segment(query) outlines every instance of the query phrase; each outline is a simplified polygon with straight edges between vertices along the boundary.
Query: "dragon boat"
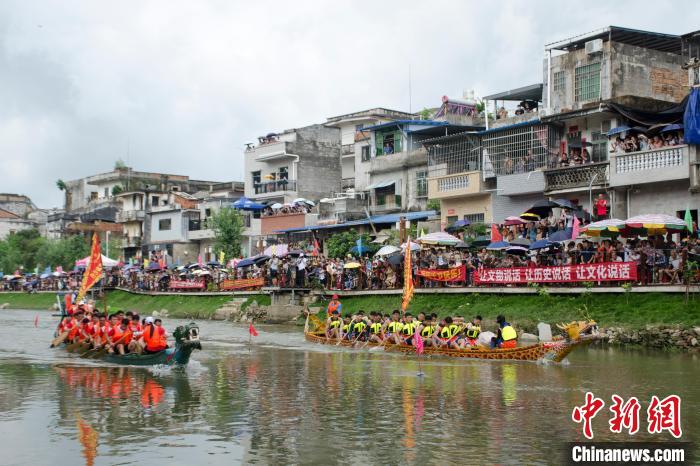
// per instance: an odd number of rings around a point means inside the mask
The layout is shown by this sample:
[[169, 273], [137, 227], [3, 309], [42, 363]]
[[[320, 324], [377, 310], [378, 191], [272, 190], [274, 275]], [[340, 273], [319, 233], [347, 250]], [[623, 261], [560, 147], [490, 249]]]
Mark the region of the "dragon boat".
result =
[[[423, 351], [425, 355], [462, 358], [502, 360], [522, 360], [527, 361], [548, 360], [554, 362], [560, 362], [574, 350], [599, 339], [597, 324], [593, 321], [575, 321], [568, 324], [561, 324], [557, 326], [564, 334], [549, 342], [541, 342], [531, 345], [513, 348], [491, 348], [483, 345], [462, 349], [453, 349], [425, 346]], [[386, 351], [413, 354], [417, 351], [413, 345], [397, 344], [390, 342], [377, 343], [373, 342], [355, 342], [347, 340], [338, 341], [334, 338], [327, 338], [325, 331], [325, 324], [316, 318], [307, 321], [304, 332], [306, 341], [319, 344], [334, 345], [358, 349], [382, 348]]]
[[185, 325], [178, 326], [173, 333], [175, 340], [175, 346], [156, 353], [148, 353], [144, 354], [130, 353], [122, 355], [114, 353], [110, 354], [103, 349], [90, 349], [88, 345], [81, 343], [69, 344], [61, 343], [58, 347], [73, 353], [79, 354], [81, 358], [99, 360], [113, 364], [133, 366], [174, 365], [187, 365], [194, 349], [201, 349], [201, 343], [199, 339], [199, 327], [193, 322]]

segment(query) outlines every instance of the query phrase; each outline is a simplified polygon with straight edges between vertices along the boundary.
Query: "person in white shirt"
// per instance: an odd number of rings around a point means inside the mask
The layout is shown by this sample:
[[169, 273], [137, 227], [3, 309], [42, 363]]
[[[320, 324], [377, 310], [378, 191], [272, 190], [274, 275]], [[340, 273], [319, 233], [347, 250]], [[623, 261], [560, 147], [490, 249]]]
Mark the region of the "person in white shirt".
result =
[[297, 270], [296, 279], [297, 287], [302, 288], [306, 286], [305, 276], [306, 272], [307, 260], [303, 253], [302, 253], [297, 263]]

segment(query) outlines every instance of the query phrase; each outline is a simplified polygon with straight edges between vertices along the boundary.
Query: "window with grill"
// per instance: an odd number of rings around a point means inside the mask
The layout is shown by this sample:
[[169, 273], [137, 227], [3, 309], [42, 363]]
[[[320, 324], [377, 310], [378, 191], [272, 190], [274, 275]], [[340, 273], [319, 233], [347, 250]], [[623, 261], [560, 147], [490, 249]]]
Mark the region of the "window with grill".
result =
[[575, 90], [574, 95], [577, 102], [599, 99], [600, 93], [600, 73], [601, 67], [600, 62], [578, 67], [575, 70]]
[[553, 74], [553, 91], [556, 92], [565, 90], [566, 80], [566, 76], [565, 71], [558, 71]]
[[602, 162], [608, 160], [608, 155], [607, 144], [608, 142], [606, 134], [596, 131], [592, 131], [591, 135], [591, 139], [592, 147], [591, 156], [592, 162]]
[[160, 219], [158, 225], [159, 232], [160, 231], [166, 231], [171, 230], [171, 219]]
[[464, 220], [467, 220], [472, 223], [484, 223], [484, 214], [482, 213], [477, 213], [475, 214], [465, 214], [463, 217]]
[[428, 189], [427, 171], [420, 171], [416, 173], [416, 198], [422, 198], [427, 197]]

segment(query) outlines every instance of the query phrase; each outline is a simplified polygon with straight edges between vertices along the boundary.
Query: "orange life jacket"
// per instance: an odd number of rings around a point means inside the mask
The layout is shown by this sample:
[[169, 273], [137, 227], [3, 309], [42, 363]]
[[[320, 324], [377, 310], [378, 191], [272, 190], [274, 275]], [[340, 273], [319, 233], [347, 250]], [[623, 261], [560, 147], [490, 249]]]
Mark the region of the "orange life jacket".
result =
[[328, 305], [328, 307], [327, 312], [329, 316], [340, 307], [340, 302], [337, 300], [331, 300]]
[[149, 324], [146, 328], [143, 333], [143, 337], [146, 344], [146, 349], [149, 351], [159, 351], [163, 350], [167, 347], [167, 343], [164, 329], [153, 324]]
[[132, 336], [132, 332], [128, 329], [126, 331], [122, 331], [121, 327], [114, 327], [111, 332], [112, 332], [111, 338], [113, 343], [128, 345], [131, 341]]

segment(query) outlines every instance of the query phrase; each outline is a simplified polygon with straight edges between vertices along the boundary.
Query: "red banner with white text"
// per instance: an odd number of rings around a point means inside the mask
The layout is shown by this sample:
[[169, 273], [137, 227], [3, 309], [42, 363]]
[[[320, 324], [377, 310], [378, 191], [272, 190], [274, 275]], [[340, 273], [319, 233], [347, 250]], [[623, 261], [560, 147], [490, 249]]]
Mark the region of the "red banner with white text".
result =
[[635, 262], [609, 262], [605, 263], [585, 264], [566, 266], [532, 267], [500, 268], [479, 268], [474, 275], [474, 284], [500, 284], [582, 282], [615, 281], [637, 281], [637, 267]]
[[220, 290], [232, 290], [250, 288], [258, 288], [264, 286], [264, 280], [263, 276], [258, 278], [246, 279], [227, 280], [223, 280], [220, 286]]
[[169, 285], [169, 289], [204, 289], [205, 285], [204, 281], [200, 280], [196, 281], [182, 280], [170, 280]]
[[458, 281], [466, 281], [466, 267], [464, 264], [463, 266], [445, 269], [418, 269], [418, 275], [427, 279], [435, 281], [449, 282]]

